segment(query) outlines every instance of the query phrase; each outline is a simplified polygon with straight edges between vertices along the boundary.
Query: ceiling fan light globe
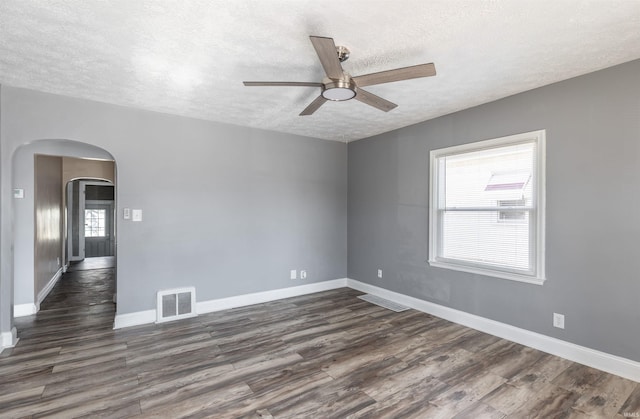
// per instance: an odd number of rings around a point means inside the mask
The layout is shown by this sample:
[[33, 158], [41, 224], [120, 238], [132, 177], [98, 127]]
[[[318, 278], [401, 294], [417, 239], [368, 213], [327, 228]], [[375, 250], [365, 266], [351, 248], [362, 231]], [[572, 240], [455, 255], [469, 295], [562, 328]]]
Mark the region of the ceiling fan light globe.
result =
[[333, 101], [345, 101], [353, 98], [356, 96], [356, 92], [350, 88], [342, 87], [337, 87], [333, 88], [330, 88], [323, 90], [322, 95], [325, 99]]
[[356, 96], [356, 86], [352, 79], [347, 74], [341, 79], [325, 79], [323, 82], [322, 95], [325, 99], [333, 101], [344, 101], [352, 99]]

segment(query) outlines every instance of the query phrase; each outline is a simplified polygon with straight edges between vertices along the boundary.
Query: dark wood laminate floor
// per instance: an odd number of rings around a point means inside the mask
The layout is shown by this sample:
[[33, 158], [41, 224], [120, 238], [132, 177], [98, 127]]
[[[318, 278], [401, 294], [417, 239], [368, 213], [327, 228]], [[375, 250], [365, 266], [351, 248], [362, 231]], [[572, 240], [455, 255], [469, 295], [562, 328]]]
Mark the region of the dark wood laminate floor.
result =
[[342, 289], [209, 314], [182, 321], [113, 331], [113, 269], [67, 272], [43, 305], [37, 315], [16, 320], [21, 339], [17, 347], [0, 354], [0, 417], [92, 417], [335, 418], [550, 418], [623, 417], [640, 413], [640, 388], [639, 384], [412, 310], [395, 313], [355, 298], [361, 293], [348, 289]]
[[76, 262], [72, 262], [67, 271], [68, 272], [80, 271], [98, 269], [106, 269], [115, 267], [115, 256], [104, 256], [102, 257], [97, 257], [85, 258], [84, 260]]

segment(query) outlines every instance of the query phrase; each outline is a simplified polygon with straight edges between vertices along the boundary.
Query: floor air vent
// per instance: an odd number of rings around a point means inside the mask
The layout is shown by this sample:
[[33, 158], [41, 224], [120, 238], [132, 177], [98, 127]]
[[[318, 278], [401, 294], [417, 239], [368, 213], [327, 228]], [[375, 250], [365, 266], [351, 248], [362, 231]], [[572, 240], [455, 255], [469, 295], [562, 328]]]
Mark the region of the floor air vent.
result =
[[195, 307], [195, 287], [189, 287], [183, 288], [157, 291], [157, 321], [158, 323], [196, 316]]
[[365, 294], [358, 297], [363, 300], [385, 308], [386, 308], [395, 312], [400, 312], [408, 310], [410, 308], [394, 302], [374, 295], [369, 294]]

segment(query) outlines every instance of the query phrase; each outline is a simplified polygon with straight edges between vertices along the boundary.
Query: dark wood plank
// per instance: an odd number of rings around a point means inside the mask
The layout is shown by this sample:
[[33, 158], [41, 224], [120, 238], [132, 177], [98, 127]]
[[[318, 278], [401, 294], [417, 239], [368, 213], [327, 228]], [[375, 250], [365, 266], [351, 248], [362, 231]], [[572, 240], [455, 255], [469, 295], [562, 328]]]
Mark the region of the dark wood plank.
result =
[[21, 339], [16, 347], [0, 355], [0, 417], [147, 417], [296, 418], [300, 417], [411, 418], [631, 417], [640, 410], [640, 384], [559, 358], [413, 310], [396, 313], [358, 299], [359, 291], [341, 289], [213, 313], [170, 323], [111, 330], [116, 309], [110, 298], [113, 291], [113, 268], [68, 272], [56, 286], [38, 314], [16, 320]]
[[622, 406], [619, 410], [616, 418], [640, 417], [640, 384], [638, 384]]
[[573, 406], [580, 396], [579, 394], [554, 385], [549, 383], [535, 395], [530, 395], [524, 403], [509, 416], [516, 418], [525, 417], [539, 419], [573, 417], [577, 416], [586, 417], [586, 415], [582, 415], [576, 412], [572, 411], [571, 407]]
[[510, 414], [531, 399], [532, 395], [537, 394], [544, 389], [548, 387], [549, 383], [570, 366], [571, 362], [555, 356], [544, 354], [536, 363], [522, 370], [508, 381], [484, 397], [481, 401], [499, 411]]
[[580, 397], [572, 407], [573, 410], [582, 413], [592, 417], [613, 417], [617, 413], [636, 387], [637, 383], [626, 379], [609, 374], [605, 374], [590, 390], [582, 392]]

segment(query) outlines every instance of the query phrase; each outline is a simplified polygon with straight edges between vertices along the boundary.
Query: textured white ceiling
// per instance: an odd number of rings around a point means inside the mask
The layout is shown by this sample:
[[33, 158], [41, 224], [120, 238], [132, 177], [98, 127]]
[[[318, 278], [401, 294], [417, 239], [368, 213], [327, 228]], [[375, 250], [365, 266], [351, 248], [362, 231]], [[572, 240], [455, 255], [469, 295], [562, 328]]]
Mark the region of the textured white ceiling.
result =
[[[204, 119], [340, 141], [360, 139], [572, 77], [640, 58], [640, 0], [265, 0], [113, 0], [1, 0], [0, 5], [0, 83], [93, 100]], [[319, 94], [319, 87], [243, 87], [242, 80], [275, 81], [320, 81], [324, 73], [310, 41], [308, 35], [328, 36], [351, 50], [351, 58], [342, 65], [353, 76], [434, 61], [438, 73], [435, 77], [371, 86], [366, 89], [399, 105], [387, 114], [356, 101], [326, 103], [312, 116], [299, 117], [299, 113]]]

